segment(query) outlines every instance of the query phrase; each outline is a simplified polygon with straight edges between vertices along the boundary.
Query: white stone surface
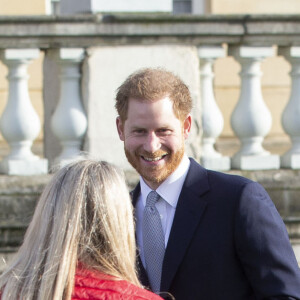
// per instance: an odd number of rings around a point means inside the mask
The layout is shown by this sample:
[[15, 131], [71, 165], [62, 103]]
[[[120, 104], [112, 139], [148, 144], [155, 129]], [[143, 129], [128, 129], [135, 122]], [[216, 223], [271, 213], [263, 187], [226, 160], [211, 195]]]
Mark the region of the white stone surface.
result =
[[82, 72], [83, 76], [83, 95], [84, 103], [88, 117], [88, 128], [84, 146], [84, 150], [88, 152], [93, 156], [110, 162], [127, 169], [131, 169], [124, 154], [123, 144], [119, 139], [116, 128], [116, 120], [117, 114], [114, 107], [115, 101], [116, 90], [130, 74], [138, 69], [148, 67], [163, 67], [171, 71], [180, 76], [190, 89], [194, 103], [194, 108], [193, 113], [194, 119], [192, 131], [187, 143], [187, 153], [199, 160], [200, 146], [201, 143], [200, 138], [201, 118], [199, 100], [200, 95], [198, 57], [196, 48], [184, 46], [125, 46], [123, 47], [101, 47], [88, 50], [88, 55], [85, 61]]
[[279, 169], [280, 165], [280, 160], [278, 155], [273, 155], [267, 154], [265, 155], [252, 155], [246, 156], [248, 155], [235, 156], [231, 158], [231, 167], [235, 169], [248, 170], [264, 170]]
[[1, 54], [2, 58], [8, 61], [12, 61], [17, 60], [17, 61], [24, 60], [29, 63], [31, 60], [36, 59], [39, 57], [40, 50], [38, 49], [7, 49]]
[[88, 12], [92, 13], [99, 12], [171, 12], [173, 8], [173, 0], [126, 0], [127, 1], [121, 0], [84, 0], [86, 1], [78, 0], [60, 0], [61, 13], [66, 14]]
[[231, 116], [231, 126], [234, 132], [241, 142], [241, 149], [232, 157], [232, 167], [245, 170], [266, 169], [274, 169], [279, 168], [279, 157], [272, 156], [264, 149], [262, 145], [264, 138], [270, 131], [272, 123], [272, 117], [265, 103], [262, 95], [260, 78], [262, 74], [260, 70], [261, 61], [265, 58], [273, 55], [275, 50], [271, 47], [247, 47], [243, 46], [230, 48], [229, 51], [241, 65], [241, 88], [239, 100]]
[[[6, 106], [0, 120], [0, 128], [3, 136], [10, 146], [10, 153], [0, 163], [0, 172], [8, 174], [23, 175], [47, 173], [47, 163], [40, 160], [37, 156], [32, 153], [31, 148], [33, 142], [38, 136], [40, 129], [40, 120], [31, 103], [28, 90], [28, 77], [27, 69], [28, 65], [33, 59], [37, 59], [39, 55], [39, 49], [6, 49], [1, 54], [1, 58], [8, 68], [8, 79], [9, 85], [8, 98]], [[26, 165], [25, 169], [20, 165]], [[35, 165], [39, 166], [37, 169]]]
[[217, 152], [214, 146], [217, 138], [222, 132], [224, 124], [224, 119], [215, 99], [213, 87], [213, 80], [214, 76], [213, 69], [213, 64], [217, 58], [225, 56], [225, 50], [221, 47], [210, 47], [200, 46], [198, 49], [198, 53], [200, 61], [200, 75], [202, 114], [202, 125], [203, 129], [202, 144], [201, 162], [204, 167], [217, 170], [230, 170], [230, 160], [226, 157], [222, 157], [221, 153]]
[[26, 176], [44, 174], [48, 173], [48, 161], [47, 159], [27, 160], [4, 159], [4, 160], [0, 162], [0, 172], [9, 175], [22, 175]]
[[277, 54], [283, 55], [287, 57], [293, 58], [292, 57], [298, 58], [297, 57], [299, 58], [300, 56], [300, 47], [294, 46], [290, 47], [280, 47], [278, 50], [279, 53]]
[[275, 55], [275, 49], [272, 47], [264, 47], [246, 46], [242, 46], [238, 47], [233, 47], [229, 48], [229, 54], [234, 56], [236, 57], [245, 58], [249, 58], [251, 59], [256, 58], [260, 60], [267, 57], [271, 57]]
[[57, 52], [57, 58], [62, 61], [66, 60], [67, 61], [78, 63], [82, 61], [84, 57], [84, 49], [80, 48], [60, 48]]
[[300, 106], [300, 47], [289, 47], [285, 48], [279, 48], [279, 54], [283, 55], [290, 63], [292, 68], [290, 73], [292, 82], [291, 89], [290, 98], [283, 112], [282, 117], [282, 124], [283, 128], [290, 138], [292, 142], [292, 146], [281, 158], [281, 166], [283, 167], [295, 169], [300, 169]]
[[230, 169], [231, 167], [231, 162], [229, 157], [222, 156], [218, 157], [209, 157], [201, 156], [200, 160], [200, 164], [206, 168], [212, 170], [218, 170], [225, 171]]
[[294, 148], [291, 149], [291, 150], [287, 152], [282, 156], [281, 157], [281, 167], [295, 169], [300, 169], [300, 153], [294, 153]]
[[214, 60], [217, 58], [225, 57], [225, 49], [221, 46], [199, 46], [198, 48], [198, 52], [199, 58], [213, 59]]

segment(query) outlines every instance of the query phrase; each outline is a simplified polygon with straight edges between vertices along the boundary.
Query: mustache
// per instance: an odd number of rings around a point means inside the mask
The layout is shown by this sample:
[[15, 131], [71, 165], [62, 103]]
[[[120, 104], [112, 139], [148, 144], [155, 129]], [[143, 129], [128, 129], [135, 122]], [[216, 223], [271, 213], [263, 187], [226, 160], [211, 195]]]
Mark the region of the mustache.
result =
[[155, 152], [150, 153], [152, 152], [143, 151], [136, 153], [140, 156], [147, 157], [153, 159], [158, 158], [156, 157], [161, 157], [161, 156], [169, 154], [167, 151], [159, 150]]

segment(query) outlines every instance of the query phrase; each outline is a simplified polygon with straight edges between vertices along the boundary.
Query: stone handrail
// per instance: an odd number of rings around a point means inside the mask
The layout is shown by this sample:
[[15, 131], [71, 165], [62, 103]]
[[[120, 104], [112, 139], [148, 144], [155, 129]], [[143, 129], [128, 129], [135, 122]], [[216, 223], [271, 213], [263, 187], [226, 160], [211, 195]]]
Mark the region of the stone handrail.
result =
[[[11, 152], [0, 164], [0, 172], [8, 174], [34, 174], [47, 172], [47, 162], [34, 156], [30, 149], [40, 127], [39, 121], [30, 103], [27, 84], [27, 65], [37, 57], [38, 51], [45, 51], [47, 59], [52, 61], [58, 66], [60, 77], [60, 94], [56, 96], [57, 106], [50, 122], [52, 131], [61, 144], [62, 152], [57, 158], [58, 162], [65, 162], [78, 154], [87, 125], [87, 117], [84, 112], [80, 92], [80, 65], [86, 55], [85, 50], [94, 46], [123, 45], [190, 45], [197, 48], [200, 65], [200, 76], [203, 134], [201, 163], [208, 168], [226, 170], [232, 168], [246, 170], [289, 168], [300, 169], [300, 142], [298, 117], [293, 117], [298, 110], [298, 92], [300, 47], [300, 15], [279, 15], [265, 16], [261, 15], [209, 16], [154, 14], [118, 14], [112, 15], [94, 14], [96, 15], [0, 17], [0, 43], [1, 59], [9, 70], [8, 80], [9, 84], [8, 103], [1, 117], [0, 128], [4, 137], [10, 146]], [[292, 65], [292, 91], [290, 101], [283, 114], [283, 127], [293, 142], [291, 150], [282, 157], [268, 153], [262, 146], [264, 138], [271, 128], [272, 118], [263, 100], [260, 85], [260, 63], [265, 58], [275, 55], [275, 47]], [[216, 105], [213, 88], [213, 65], [215, 58], [232, 55], [241, 64], [241, 92], [238, 104], [232, 114], [231, 123], [234, 132], [241, 143], [241, 150], [231, 158], [224, 157], [213, 148], [216, 140], [223, 128], [222, 113]], [[223, 49], [227, 44], [228, 53]]]
[[167, 43], [174, 44], [183, 43], [197, 46], [202, 45], [219, 45], [224, 43], [234, 45], [268, 46], [272, 45], [285, 46], [295, 46], [300, 44], [300, 15], [255, 15], [195, 16], [191, 15], [177, 16], [159, 14], [153, 15], [149, 14], [141, 15], [100, 15], [52, 16], [23, 16], [0, 17], [0, 48], [38, 48], [43, 49], [69, 47], [89, 47], [97, 45], [118, 45], [142, 43], [147, 45]]

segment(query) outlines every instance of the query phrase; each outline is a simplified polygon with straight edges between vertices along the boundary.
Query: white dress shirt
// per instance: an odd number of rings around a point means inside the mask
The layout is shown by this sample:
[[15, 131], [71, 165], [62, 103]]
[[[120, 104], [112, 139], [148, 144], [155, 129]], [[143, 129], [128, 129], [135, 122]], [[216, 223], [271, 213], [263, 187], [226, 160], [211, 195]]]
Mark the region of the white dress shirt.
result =
[[[185, 154], [183, 158], [177, 169], [155, 190], [162, 198], [156, 204], [156, 208], [157, 208], [161, 218], [163, 231], [165, 236], [165, 248], [167, 245], [168, 241], [174, 217], [177, 204], [182, 188], [184, 182], [190, 165], [190, 161]], [[140, 253], [140, 256], [143, 264], [145, 267], [145, 263], [143, 247], [143, 234], [142, 230], [143, 224], [143, 214], [146, 203], [146, 199], [148, 195], [152, 190], [145, 182], [141, 176], [140, 178], [141, 192], [136, 204], [135, 209], [136, 226], [137, 242]]]

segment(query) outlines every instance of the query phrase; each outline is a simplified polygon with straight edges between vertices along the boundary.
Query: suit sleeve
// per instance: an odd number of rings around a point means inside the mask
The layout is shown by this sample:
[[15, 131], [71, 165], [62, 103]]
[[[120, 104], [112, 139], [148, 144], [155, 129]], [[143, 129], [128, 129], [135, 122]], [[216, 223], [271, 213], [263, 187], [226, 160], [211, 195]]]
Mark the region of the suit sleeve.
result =
[[278, 300], [281, 299], [300, 299], [300, 270], [290, 243], [286, 228], [281, 218], [272, 201], [262, 186], [257, 183], [252, 182], [244, 185], [236, 210], [235, 221], [235, 237], [237, 253], [245, 272], [258, 299]]

